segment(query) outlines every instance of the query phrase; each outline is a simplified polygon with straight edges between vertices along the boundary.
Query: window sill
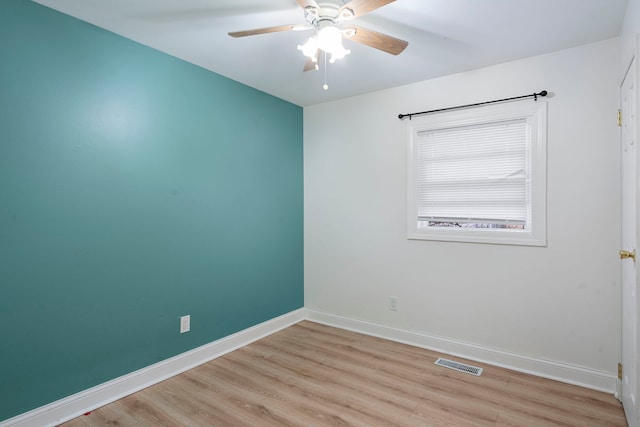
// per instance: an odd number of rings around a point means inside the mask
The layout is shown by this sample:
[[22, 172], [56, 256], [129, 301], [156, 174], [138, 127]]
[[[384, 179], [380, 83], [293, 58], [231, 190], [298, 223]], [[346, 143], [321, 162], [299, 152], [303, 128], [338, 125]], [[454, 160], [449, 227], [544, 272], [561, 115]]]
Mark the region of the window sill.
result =
[[536, 246], [543, 247], [547, 245], [545, 233], [537, 232], [530, 230], [499, 230], [501, 231], [482, 229], [475, 230], [461, 229], [422, 229], [415, 228], [408, 230], [407, 237], [410, 240], [424, 240], [474, 243], [531, 246]]

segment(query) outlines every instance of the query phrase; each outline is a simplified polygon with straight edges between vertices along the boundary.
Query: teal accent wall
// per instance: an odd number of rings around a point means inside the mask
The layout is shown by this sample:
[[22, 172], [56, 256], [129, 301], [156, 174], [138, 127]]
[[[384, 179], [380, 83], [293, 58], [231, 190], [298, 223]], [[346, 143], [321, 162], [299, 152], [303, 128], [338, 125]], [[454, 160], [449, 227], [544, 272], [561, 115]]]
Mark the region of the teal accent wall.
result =
[[[303, 235], [302, 108], [26, 0], [0, 1], [0, 324], [0, 420], [6, 419], [181, 353], [303, 306]], [[178, 334], [180, 315], [191, 314], [192, 332]]]

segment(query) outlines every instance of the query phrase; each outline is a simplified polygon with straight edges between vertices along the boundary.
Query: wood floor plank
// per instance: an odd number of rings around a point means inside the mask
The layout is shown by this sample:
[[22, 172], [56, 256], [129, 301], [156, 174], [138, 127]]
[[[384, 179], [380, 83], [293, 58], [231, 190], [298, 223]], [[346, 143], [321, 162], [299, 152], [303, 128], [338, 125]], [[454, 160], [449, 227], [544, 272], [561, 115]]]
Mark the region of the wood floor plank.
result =
[[626, 423], [621, 405], [613, 396], [603, 393], [453, 357], [448, 358], [484, 368], [482, 376], [477, 377], [436, 366], [434, 361], [442, 355], [435, 352], [306, 321], [303, 321], [268, 337], [64, 424], [63, 427], [220, 426], [328, 426], [528, 427], [562, 426], [625, 427]]

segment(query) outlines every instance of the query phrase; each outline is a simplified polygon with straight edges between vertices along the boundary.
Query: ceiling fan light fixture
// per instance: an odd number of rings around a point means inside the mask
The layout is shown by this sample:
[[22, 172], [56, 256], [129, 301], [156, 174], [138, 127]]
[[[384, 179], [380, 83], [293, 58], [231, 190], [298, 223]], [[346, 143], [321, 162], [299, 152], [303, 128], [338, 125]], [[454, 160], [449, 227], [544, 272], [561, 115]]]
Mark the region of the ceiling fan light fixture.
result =
[[340, 31], [337, 27], [333, 26], [327, 26], [320, 29], [317, 34], [318, 42], [318, 48], [319, 48], [328, 53], [332, 53], [336, 51], [343, 50], [342, 43], [342, 35]]
[[318, 51], [321, 50], [331, 55], [329, 62], [333, 63], [337, 60], [343, 58], [352, 52], [348, 49], [345, 49], [342, 43], [342, 31], [334, 26], [326, 26], [318, 30], [317, 34], [309, 38], [304, 45], [298, 45], [298, 50], [302, 51], [303, 54], [317, 64], [318, 56]]
[[317, 52], [319, 47], [318, 39], [316, 36], [312, 36], [306, 41], [304, 45], [298, 45], [297, 49], [301, 51], [307, 57], [311, 59], [314, 63], [317, 62]]
[[339, 48], [330, 53], [332, 54], [332, 55], [329, 61], [330, 63], [334, 63], [336, 60], [344, 58], [344, 57], [352, 52], [348, 49], [346, 49], [341, 45], [340, 44]]

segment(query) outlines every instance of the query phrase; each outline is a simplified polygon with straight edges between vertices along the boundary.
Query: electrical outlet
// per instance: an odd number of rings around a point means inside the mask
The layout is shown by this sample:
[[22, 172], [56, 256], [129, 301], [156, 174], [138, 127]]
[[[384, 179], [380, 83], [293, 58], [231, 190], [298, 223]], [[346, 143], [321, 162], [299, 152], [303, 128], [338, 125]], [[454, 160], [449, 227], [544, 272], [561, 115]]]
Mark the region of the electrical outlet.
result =
[[388, 305], [389, 310], [394, 311], [398, 311], [398, 298], [396, 297], [389, 297], [389, 307]]
[[190, 331], [190, 315], [180, 316], [180, 333], [185, 333]]

